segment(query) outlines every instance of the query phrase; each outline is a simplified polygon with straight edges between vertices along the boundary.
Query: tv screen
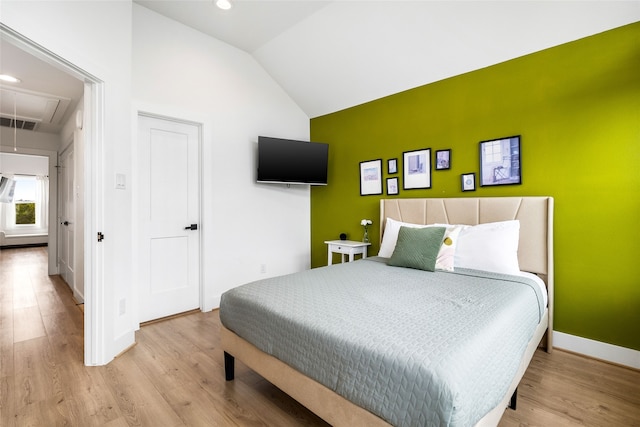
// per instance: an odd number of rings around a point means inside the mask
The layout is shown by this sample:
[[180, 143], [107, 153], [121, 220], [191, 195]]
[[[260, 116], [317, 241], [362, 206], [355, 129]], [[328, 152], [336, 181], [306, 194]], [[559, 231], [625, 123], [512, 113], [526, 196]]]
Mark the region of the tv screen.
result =
[[258, 141], [258, 161], [257, 182], [296, 184], [327, 185], [328, 144], [324, 143], [302, 141], [259, 136]]

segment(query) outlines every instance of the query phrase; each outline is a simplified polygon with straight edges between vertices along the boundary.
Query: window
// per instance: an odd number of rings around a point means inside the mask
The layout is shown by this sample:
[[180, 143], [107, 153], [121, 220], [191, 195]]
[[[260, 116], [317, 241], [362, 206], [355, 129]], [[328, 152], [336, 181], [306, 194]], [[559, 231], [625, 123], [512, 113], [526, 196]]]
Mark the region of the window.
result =
[[17, 176], [14, 178], [16, 181], [16, 186], [13, 198], [16, 211], [16, 225], [36, 225], [36, 176]]
[[16, 183], [14, 195], [15, 215], [15, 225], [36, 225], [36, 176], [16, 176], [15, 179]]
[[48, 192], [48, 186], [49, 182], [47, 176], [17, 175], [11, 177], [15, 187], [13, 187], [12, 198], [8, 202], [0, 203], [0, 231], [3, 231], [7, 236], [11, 235], [36, 234], [46, 234], [48, 231], [48, 211], [49, 207]]

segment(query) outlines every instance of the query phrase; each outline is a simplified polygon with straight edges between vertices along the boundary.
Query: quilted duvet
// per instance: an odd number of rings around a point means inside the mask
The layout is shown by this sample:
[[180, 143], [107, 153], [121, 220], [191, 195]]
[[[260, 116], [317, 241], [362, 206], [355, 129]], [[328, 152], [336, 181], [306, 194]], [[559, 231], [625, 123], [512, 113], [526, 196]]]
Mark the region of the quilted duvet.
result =
[[385, 265], [385, 259], [375, 257], [355, 262], [335, 265], [250, 283], [222, 294], [220, 315], [223, 325], [265, 352], [274, 356], [353, 402], [397, 426], [471, 426], [497, 405], [507, 392], [525, 349], [544, 313], [543, 297], [538, 286], [526, 278], [468, 270], [449, 272], [429, 272]]

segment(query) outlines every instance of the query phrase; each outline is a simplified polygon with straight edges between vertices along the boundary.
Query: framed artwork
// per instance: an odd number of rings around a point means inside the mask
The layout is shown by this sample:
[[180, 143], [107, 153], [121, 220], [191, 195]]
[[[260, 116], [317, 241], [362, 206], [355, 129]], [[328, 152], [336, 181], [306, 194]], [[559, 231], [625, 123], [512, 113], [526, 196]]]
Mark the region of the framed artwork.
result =
[[389, 174], [393, 174], [397, 173], [397, 158], [393, 158], [395, 159], [390, 159], [386, 162], [388, 162], [388, 172]]
[[403, 189], [426, 189], [431, 188], [431, 149], [427, 148], [403, 153]]
[[461, 175], [461, 179], [462, 189], [463, 192], [468, 191], [474, 191], [476, 190], [475, 181], [475, 173], [467, 173]]
[[386, 182], [387, 188], [387, 195], [399, 195], [398, 177], [394, 177], [392, 178], [387, 178]]
[[522, 184], [521, 171], [521, 136], [508, 137], [480, 142], [480, 186], [489, 186], [518, 184]]
[[436, 155], [435, 170], [446, 170], [451, 168], [451, 149], [444, 150], [436, 150]]
[[378, 195], [382, 194], [382, 159], [375, 159], [377, 160], [372, 160], [360, 162], [360, 196], [369, 195]]

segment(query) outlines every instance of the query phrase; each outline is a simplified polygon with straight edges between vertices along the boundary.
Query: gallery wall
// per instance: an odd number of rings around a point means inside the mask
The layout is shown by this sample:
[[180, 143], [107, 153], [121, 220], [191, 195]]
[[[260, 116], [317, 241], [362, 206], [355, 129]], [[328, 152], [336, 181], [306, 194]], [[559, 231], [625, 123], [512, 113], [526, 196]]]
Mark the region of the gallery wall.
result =
[[[555, 198], [555, 245], [556, 289], [555, 330], [640, 351], [640, 278], [640, 247], [636, 238], [640, 233], [640, 142], [640, 22], [397, 94], [311, 120], [311, 140], [330, 143], [329, 186], [311, 188], [312, 267], [327, 264], [326, 240], [335, 239], [344, 231], [352, 241], [362, 239], [361, 218], [372, 219], [370, 256], [377, 254], [379, 246], [379, 200], [383, 197], [450, 197], [551, 196]], [[479, 141], [521, 135], [522, 184], [478, 187], [475, 191], [461, 192], [461, 174], [479, 172]], [[451, 169], [431, 171], [431, 189], [402, 190], [402, 152], [430, 148], [433, 162], [435, 150], [452, 149]], [[384, 179], [399, 176], [399, 195], [360, 195], [359, 162], [382, 158]], [[398, 158], [398, 174], [387, 173], [387, 159]]]

